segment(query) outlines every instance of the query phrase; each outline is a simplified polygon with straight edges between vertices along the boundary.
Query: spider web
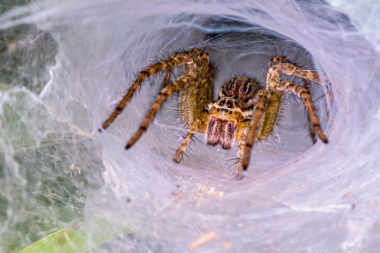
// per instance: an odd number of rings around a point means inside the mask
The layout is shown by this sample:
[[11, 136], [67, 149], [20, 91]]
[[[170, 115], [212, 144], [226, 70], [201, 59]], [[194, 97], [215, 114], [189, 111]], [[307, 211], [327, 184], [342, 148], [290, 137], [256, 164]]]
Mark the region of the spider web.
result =
[[[123, 225], [133, 231], [92, 250], [92, 252], [188, 252], [191, 243], [208, 231], [215, 233], [217, 238], [198, 248], [196, 252], [325, 252], [337, 252], [350, 248], [355, 252], [379, 252], [379, 241], [379, 150], [379, 79], [378, 30], [380, 19], [376, 13], [380, 6], [377, 1], [243, 1], [239, 3], [224, 1], [145, 1], [143, 5], [138, 1], [53, 0], [11, 3], [25, 5], [17, 8], [4, 4], [0, 18], [0, 71], [0, 252], [17, 252], [34, 242], [58, 230], [92, 218], [103, 218], [116, 225]], [[186, 131], [177, 111], [178, 105], [174, 96], [159, 112], [146, 133], [132, 149], [125, 151], [125, 144], [138, 127], [158, 92], [163, 75], [145, 81], [141, 90], [107, 131], [99, 135], [97, 130], [142, 68], [175, 52], [205, 46], [217, 68], [214, 91], [215, 96], [222, 83], [233, 75], [244, 74], [252, 76], [265, 85], [266, 66], [273, 54], [283, 54], [303, 67], [316, 70], [327, 75], [333, 86], [334, 102], [330, 109], [331, 123], [326, 122], [326, 86], [311, 85], [312, 97], [323, 127], [327, 129], [328, 145], [318, 142], [313, 147], [308, 132], [303, 103], [292, 96], [285, 96], [281, 124], [270, 139], [255, 146], [251, 158], [251, 164], [244, 181], [234, 181], [234, 159], [238, 148], [227, 151], [206, 146], [201, 135], [196, 136], [180, 165], [171, 162], [174, 152]], [[173, 75], [177, 76], [182, 72], [179, 67]]]

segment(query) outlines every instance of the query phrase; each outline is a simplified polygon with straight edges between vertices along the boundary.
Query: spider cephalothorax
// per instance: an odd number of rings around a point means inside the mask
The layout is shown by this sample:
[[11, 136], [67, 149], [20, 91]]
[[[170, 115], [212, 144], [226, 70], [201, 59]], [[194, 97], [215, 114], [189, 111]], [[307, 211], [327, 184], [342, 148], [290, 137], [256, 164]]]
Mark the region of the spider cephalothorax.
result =
[[[142, 71], [138, 77], [109, 118], [101, 125], [105, 130], [123, 109], [145, 78], [150, 77], [162, 71], [166, 71], [163, 87], [154, 104], [137, 132], [126, 145], [127, 150], [133, 145], [147, 128], [151, 120], [164, 101], [174, 93], [180, 90], [180, 114], [189, 130], [182, 142], [174, 158], [174, 162], [179, 162], [184, 151], [195, 132], [205, 134], [207, 145], [219, 145], [224, 149], [231, 149], [239, 140], [238, 162], [237, 169], [238, 179], [242, 179], [242, 171], [248, 167], [250, 154], [253, 142], [267, 138], [273, 130], [276, 123], [282, 98], [284, 92], [289, 92], [297, 95], [304, 100], [308, 113], [309, 128], [312, 137], [315, 137], [315, 130], [323, 142], [327, 143], [327, 139], [321, 129], [310, 98], [306, 79], [322, 84], [319, 75], [315, 72], [303, 69], [291, 63], [285, 58], [280, 56], [274, 57], [270, 61], [265, 88], [260, 86], [254, 79], [242, 76], [233, 78], [224, 83], [219, 92], [217, 101], [212, 102], [212, 90], [215, 68], [210, 62], [207, 52], [198, 48], [185, 52], [176, 54], [165, 60], [151, 66]], [[305, 88], [298, 86], [287, 80], [280, 80], [280, 73], [304, 79]], [[185, 65], [183, 75], [178, 77], [174, 82], [170, 83], [172, 68]]]
[[235, 143], [239, 123], [252, 118], [253, 106], [255, 103], [255, 96], [261, 87], [255, 80], [245, 77], [237, 77], [231, 79], [224, 83], [219, 93], [218, 101], [211, 103], [206, 107], [209, 117], [207, 128], [206, 137], [207, 144], [214, 146], [219, 144], [224, 149], [230, 149]]

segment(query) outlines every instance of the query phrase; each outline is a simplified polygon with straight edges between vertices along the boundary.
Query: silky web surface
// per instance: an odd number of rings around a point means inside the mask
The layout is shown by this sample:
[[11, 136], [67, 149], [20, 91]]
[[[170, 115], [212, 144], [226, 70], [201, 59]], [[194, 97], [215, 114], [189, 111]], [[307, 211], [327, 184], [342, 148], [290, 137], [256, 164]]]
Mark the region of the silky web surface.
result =
[[[34, 2], [9, 10], [0, 16], [1, 39], [0, 114], [0, 245], [1, 252], [17, 252], [32, 243], [58, 230], [92, 218], [102, 218], [133, 231], [92, 250], [92, 252], [188, 252], [190, 244], [206, 232], [214, 231], [216, 238], [197, 248], [193, 252], [343, 252], [378, 252], [380, 245], [379, 167], [380, 87], [378, 26], [380, 22], [378, 1], [183, 1], [51, 0]], [[208, 147], [201, 134], [196, 135], [179, 165], [172, 161], [175, 151], [188, 131], [178, 113], [178, 98], [175, 94], [157, 114], [147, 131], [133, 147], [126, 151], [124, 146], [139, 127], [158, 94], [164, 76], [160, 74], [145, 81], [141, 89], [108, 129], [99, 134], [98, 130], [142, 69], [177, 52], [193, 49], [204, 48], [217, 68], [214, 86], [214, 99], [224, 81], [241, 74], [255, 77], [264, 87], [268, 62], [272, 56], [283, 55], [303, 67], [327, 76], [331, 83], [331, 97], [326, 84], [311, 83], [312, 98], [323, 129], [330, 142], [326, 145], [319, 141], [313, 146], [308, 130], [305, 109], [301, 100], [291, 95], [285, 95], [281, 111], [281, 120], [270, 138], [254, 146], [249, 167], [242, 181], [235, 180], [237, 147], [227, 151], [217, 147]], [[183, 71], [179, 68], [174, 71], [173, 81]], [[297, 78], [280, 76], [301, 85]]]

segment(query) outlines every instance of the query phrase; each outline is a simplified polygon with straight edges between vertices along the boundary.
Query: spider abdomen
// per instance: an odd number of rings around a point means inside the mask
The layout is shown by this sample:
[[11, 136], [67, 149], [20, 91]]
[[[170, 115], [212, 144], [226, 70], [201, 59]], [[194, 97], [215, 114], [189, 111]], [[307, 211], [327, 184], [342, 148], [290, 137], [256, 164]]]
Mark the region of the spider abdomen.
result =
[[219, 98], [223, 96], [231, 97], [235, 97], [238, 98], [247, 103], [248, 101], [253, 99], [257, 92], [262, 88], [254, 79], [245, 77], [235, 77], [237, 78], [232, 78], [225, 82], [222, 87], [219, 94]]

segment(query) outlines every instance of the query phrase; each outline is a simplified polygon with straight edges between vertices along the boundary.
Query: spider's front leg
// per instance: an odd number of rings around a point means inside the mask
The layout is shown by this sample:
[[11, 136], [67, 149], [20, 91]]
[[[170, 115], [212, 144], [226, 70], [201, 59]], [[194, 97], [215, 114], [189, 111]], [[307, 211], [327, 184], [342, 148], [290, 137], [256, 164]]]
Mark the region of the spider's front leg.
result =
[[[248, 167], [250, 156], [251, 150], [254, 142], [257, 137], [257, 131], [260, 125], [260, 121], [262, 120], [263, 113], [264, 114], [267, 107], [267, 102], [268, 102], [270, 98], [270, 93], [266, 90], [264, 89], [257, 92], [256, 99], [255, 99], [257, 102], [254, 108], [254, 112], [250, 125], [247, 137], [247, 140], [245, 144], [244, 151], [244, 155], [242, 161], [242, 166], [245, 171]], [[240, 159], [239, 158], [239, 163], [241, 163]]]
[[[277, 56], [272, 58], [269, 65], [271, 71], [279, 72], [283, 73], [287, 75], [300, 77], [305, 80], [310, 80], [320, 84], [325, 84], [327, 89], [328, 97], [328, 105], [326, 109], [327, 117], [328, 122], [331, 123], [329, 105], [331, 108], [334, 100], [331, 84], [326, 76], [321, 76], [314, 71], [304, 69], [293, 64], [285, 58], [281, 56]], [[306, 90], [308, 88], [305, 86]], [[313, 141], [314, 143], [314, 138]]]
[[[185, 71], [184, 75], [180, 76], [176, 81], [162, 89], [151, 109], [141, 125], [139, 129], [126, 145], [126, 149], [130, 148], [147, 129], [152, 119], [161, 106], [170, 96], [181, 89], [181, 95], [188, 92], [192, 95], [184, 103], [189, 106], [189, 112], [185, 114], [188, 117], [184, 120], [190, 129], [190, 132], [177, 153], [178, 161], [195, 131], [202, 131], [205, 127], [205, 121], [207, 125], [207, 113], [204, 112], [203, 100], [203, 96], [206, 96], [206, 102], [211, 98], [211, 87], [215, 71], [213, 65], [209, 64], [208, 54], [204, 50], [198, 49], [194, 49], [194, 50], [187, 52], [186, 55], [190, 54], [193, 57], [195, 57], [196, 61], [192, 61], [192, 63], [185, 67]], [[165, 77], [164, 86], [170, 81], [171, 70], [168, 70]], [[198, 109], [202, 107], [202, 111]], [[196, 101], [192, 103], [193, 99]]]
[[180, 77], [177, 80], [171, 84], [163, 89], [161, 91], [151, 109], [141, 125], [139, 129], [126, 145], [126, 149], [129, 149], [139, 138], [147, 129], [151, 121], [165, 100], [169, 98], [172, 94], [176, 92], [181, 88], [187, 85], [187, 84], [191, 84], [195, 82], [195, 80], [192, 76], [184, 75]]
[[[181, 90], [180, 97], [180, 114], [185, 123], [189, 129], [188, 133], [180, 145], [173, 160], [174, 162], [179, 163], [183, 153], [186, 149], [189, 143], [195, 132], [205, 133], [206, 131], [208, 120], [209, 118], [207, 113], [204, 108], [210, 103], [212, 102], [212, 91], [213, 81], [215, 73], [215, 67], [211, 64], [209, 64], [206, 78], [199, 77], [196, 85], [192, 86], [188, 86]], [[185, 68], [185, 73], [192, 71]]]
[[291, 92], [296, 95], [302, 98], [308, 111], [309, 116], [315, 130], [320, 138], [323, 142], [327, 143], [328, 141], [326, 137], [322, 131], [312, 103], [309, 92], [304, 88], [296, 85], [289, 81], [279, 81], [280, 72], [288, 75], [292, 75], [300, 77], [304, 79], [311, 80], [321, 84], [320, 76], [315, 72], [303, 69], [292, 64], [288, 60], [281, 56], [272, 58], [270, 62], [269, 67], [267, 78], [267, 90], [273, 93], [279, 91], [284, 91]]
[[193, 122], [193, 123], [189, 129], [189, 131], [185, 138], [183, 140], [179, 147], [173, 160], [174, 162], [179, 163], [183, 153], [186, 149], [188, 144], [192, 138], [195, 132], [197, 132], [199, 128], [199, 126], [201, 122], [198, 118], [197, 120]]
[[242, 160], [244, 155], [244, 151], [246, 146], [246, 140], [241, 140], [239, 144], [238, 156], [237, 171], [237, 175], [236, 179], [238, 180], [242, 180], [243, 178], [243, 171]]
[[[308, 113], [307, 117], [307, 121], [309, 129], [311, 139], [314, 145], [317, 141], [315, 131], [313, 127], [313, 126], [310, 115]], [[303, 84], [307, 92], [310, 94], [310, 86], [308, 80], [303, 79]]]
[[322, 130], [321, 130], [319, 121], [316, 115], [313, 105], [311, 101], [310, 95], [306, 89], [302, 87], [296, 85], [289, 81], [285, 80], [279, 83], [277, 87], [280, 90], [282, 90], [293, 93], [303, 99], [305, 103], [307, 109], [312, 123], [314, 128], [318, 134], [320, 138], [324, 143], [328, 143], [328, 141], [325, 135]]
[[[187, 52], [175, 54], [167, 59], [155, 64], [148, 67], [140, 73], [135, 81], [119, 103], [115, 109], [109, 117], [103, 122], [102, 127], [104, 129], [108, 128], [109, 126], [122, 111], [145, 79], [151, 77], [156, 74], [167, 69], [162, 87], [164, 88], [168, 85], [173, 67], [189, 64], [194, 65], [196, 59], [205, 54], [207, 54], [204, 50], [196, 48]], [[101, 132], [101, 129], [98, 130]]]

